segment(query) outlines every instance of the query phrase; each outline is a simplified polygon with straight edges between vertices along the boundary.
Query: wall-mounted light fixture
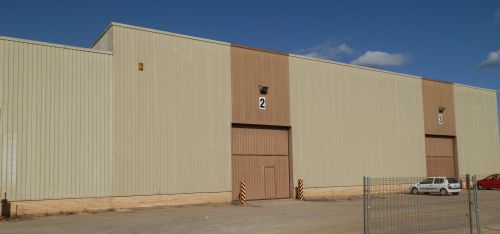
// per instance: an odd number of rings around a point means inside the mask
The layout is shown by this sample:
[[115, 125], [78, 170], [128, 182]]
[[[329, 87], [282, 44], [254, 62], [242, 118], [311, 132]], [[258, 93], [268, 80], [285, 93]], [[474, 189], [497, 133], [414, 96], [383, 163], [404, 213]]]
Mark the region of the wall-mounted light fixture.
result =
[[442, 106], [438, 106], [438, 111], [439, 113], [443, 113], [446, 109], [446, 108]]
[[260, 86], [259, 84], [259, 90], [261, 94], [267, 94], [268, 92], [269, 87], [266, 85], [261, 84]]
[[141, 61], [139, 64], [138, 62], [138, 70], [143, 71], [144, 69], [144, 65]]

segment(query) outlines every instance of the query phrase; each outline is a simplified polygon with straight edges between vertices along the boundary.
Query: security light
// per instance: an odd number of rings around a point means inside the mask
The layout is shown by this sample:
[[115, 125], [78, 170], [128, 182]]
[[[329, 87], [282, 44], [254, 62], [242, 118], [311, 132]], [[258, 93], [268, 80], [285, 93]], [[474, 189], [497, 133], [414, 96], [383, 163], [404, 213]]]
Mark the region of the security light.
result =
[[259, 89], [261, 94], [267, 94], [268, 92], [269, 87], [266, 85], [259, 85]]
[[438, 109], [439, 113], [443, 113], [444, 112], [446, 108], [442, 106], [438, 106]]

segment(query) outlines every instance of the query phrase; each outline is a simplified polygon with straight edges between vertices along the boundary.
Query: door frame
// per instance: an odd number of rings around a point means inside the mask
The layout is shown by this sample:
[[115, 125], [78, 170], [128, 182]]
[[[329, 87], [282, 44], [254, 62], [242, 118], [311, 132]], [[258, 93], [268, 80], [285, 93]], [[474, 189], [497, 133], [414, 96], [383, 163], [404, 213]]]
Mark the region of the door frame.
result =
[[[277, 187], [276, 182], [276, 170], [275, 166], [264, 166], [264, 188], [265, 198], [268, 199], [276, 199], [276, 191]], [[268, 191], [267, 190], [268, 187], [267, 182], [268, 182], [267, 178], [266, 169], [271, 169], [272, 167], [273, 177], [273, 187], [274, 194], [272, 197], [268, 197], [267, 194]]]

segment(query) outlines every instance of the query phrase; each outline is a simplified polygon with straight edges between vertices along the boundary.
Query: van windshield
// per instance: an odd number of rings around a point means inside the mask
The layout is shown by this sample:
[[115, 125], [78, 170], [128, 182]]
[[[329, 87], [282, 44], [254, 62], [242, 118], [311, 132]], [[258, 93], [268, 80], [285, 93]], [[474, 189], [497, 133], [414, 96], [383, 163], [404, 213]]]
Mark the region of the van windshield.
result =
[[452, 178], [447, 178], [448, 182], [451, 183], [458, 183], [458, 181], [456, 179]]

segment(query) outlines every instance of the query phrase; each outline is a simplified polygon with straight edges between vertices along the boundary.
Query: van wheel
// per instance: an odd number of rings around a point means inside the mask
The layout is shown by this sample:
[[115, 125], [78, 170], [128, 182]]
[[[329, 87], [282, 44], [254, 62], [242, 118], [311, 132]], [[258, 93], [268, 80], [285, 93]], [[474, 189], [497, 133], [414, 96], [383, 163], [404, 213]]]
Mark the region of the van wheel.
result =
[[446, 189], [442, 189], [441, 188], [440, 193], [442, 196], [446, 196], [448, 193]]
[[412, 187], [411, 194], [415, 195], [419, 195], [417, 194], [419, 193], [417, 188], [414, 187], [413, 189]]
[[457, 192], [455, 192], [451, 194], [455, 195], [458, 195], [460, 193]]

